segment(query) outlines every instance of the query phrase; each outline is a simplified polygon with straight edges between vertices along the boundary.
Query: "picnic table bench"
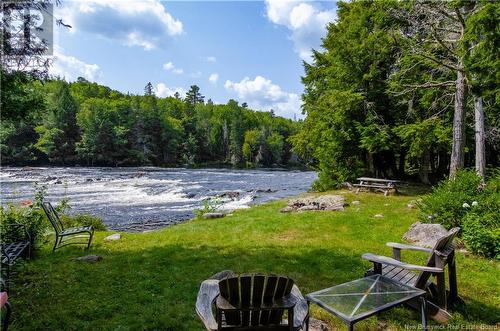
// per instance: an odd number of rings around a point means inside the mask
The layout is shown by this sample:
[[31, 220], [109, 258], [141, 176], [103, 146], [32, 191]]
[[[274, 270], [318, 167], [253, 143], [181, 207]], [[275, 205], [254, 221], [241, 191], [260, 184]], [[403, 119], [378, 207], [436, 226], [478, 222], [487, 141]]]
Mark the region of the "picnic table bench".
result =
[[387, 196], [391, 191], [395, 193], [397, 192], [397, 186], [405, 183], [399, 180], [387, 179], [372, 178], [366, 177], [361, 177], [357, 178], [358, 182], [357, 184], [353, 184], [353, 186], [357, 187], [356, 193], [359, 193], [360, 189], [363, 188], [372, 189], [384, 192], [384, 195]]

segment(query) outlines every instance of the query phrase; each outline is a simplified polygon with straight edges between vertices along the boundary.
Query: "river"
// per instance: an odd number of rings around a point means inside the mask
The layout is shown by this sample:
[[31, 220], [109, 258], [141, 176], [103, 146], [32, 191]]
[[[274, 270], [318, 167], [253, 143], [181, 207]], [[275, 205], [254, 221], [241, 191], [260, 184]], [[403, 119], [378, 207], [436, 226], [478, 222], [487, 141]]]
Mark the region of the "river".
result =
[[48, 189], [46, 200], [56, 203], [63, 198], [68, 198], [71, 208], [70, 213], [89, 213], [101, 217], [109, 228], [118, 230], [141, 231], [176, 224], [193, 217], [195, 209], [200, 208], [206, 199], [223, 196], [221, 208], [227, 210], [247, 208], [251, 205], [288, 197], [307, 191], [316, 177], [316, 172], [266, 169], [252, 170], [210, 169], [161, 168], [149, 167], [103, 168], [69, 167], [4, 167], [0, 171], [1, 195], [1, 203], [16, 202], [33, 198], [35, 183], [46, 184]]

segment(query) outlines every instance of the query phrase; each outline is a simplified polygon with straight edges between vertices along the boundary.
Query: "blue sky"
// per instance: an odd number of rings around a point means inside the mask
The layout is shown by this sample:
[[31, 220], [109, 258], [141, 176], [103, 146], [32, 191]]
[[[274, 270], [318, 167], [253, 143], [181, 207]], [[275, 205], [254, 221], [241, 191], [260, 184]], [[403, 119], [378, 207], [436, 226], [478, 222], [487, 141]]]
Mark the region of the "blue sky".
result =
[[200, 86], [202, 94], [218, 103], [225, 103], [231, 98], [247, 103], [253, 108], [264, 110], [274, 109], [277, 114], [291, 118], [300, 114], [300, 95], [303, 89], [300, 78], [303, 73], [302, 60], [310, 61], [310, 48], [318, 48], [326, 31], [326, 24], [335, 19], [336, 6], [334, 2], [293, 1], [285, 0], [245, 1], [183, 1], [161, 2], [154, 0], [129, 1], [121, 0], [88, 0], [84, 1], [63, 1], [63, 5], [56, 9], [56, 17], [62, 17], [66, 23], [72, 24], [72, 29], [56, 28], [55, 45], [55, 59], [52, 73], [73, 81], [79, 75], [123, 92], [142, 93], [147, 81], [152, 83], [158, 96], [165, 97], [178, 91], [182, 94], [193, 84]]

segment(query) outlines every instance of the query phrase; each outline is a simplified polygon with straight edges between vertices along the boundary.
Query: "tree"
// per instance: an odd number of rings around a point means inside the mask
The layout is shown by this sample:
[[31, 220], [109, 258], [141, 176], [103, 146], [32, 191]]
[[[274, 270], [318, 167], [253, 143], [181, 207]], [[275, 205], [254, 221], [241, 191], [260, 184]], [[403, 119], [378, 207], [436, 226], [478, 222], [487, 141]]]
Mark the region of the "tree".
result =
[[204, 97], [200, 92], [199, 93], [200, 89], [197, 85], [191, 85], [190, 90], [186, 93], [186, 97], [185, 99], [187, 103], [193, 107], [197, 104], [199, 103], [203, 103], [204, 101]]
[[400, 10], [397, 18], [402, 18], [407, 25], [406, 36], [409, 40], [407, 52], [419, 63], [423, 63], [431, 71], [454, 73], [455, 80], [439, 81], [430, 79], [422, 84], [414, 85], [413, 88], [430, 88], [454, 86], [453, 138], [450, 165], [450, 177], [454, 177], [458, 169], [463, 168], [466, 141], [465, 124], [466, 93], [467, 89], [465, 60], [471, 49], [466, 41], [465, 34], [468, 19], [475, 14], [479, 6], [478, 2], [444, 2], [417, 0], [412, 5], [410, 10]]
[[154, 90], [153, 86], [151, 82], [148, 82], [145, 87], [144, 90], [144, 95], [147, 96], [153, 96], [154, 94]]
[[51, 161], [58, 162], [64, 164], [68, 161], [74, 161], [75, 155], [75, 145], [79, 138], [79, 130], [76, 119], [76, 115], [78, 111], [78, 105], [70, 93], [69, 85], [64, 81], [57, 81], [55, 91], [49, 101], [49, 109], [43, 125], [37, 127], [37, 132], [40, 136], [36, 145], [38, 149], [46, 154]]

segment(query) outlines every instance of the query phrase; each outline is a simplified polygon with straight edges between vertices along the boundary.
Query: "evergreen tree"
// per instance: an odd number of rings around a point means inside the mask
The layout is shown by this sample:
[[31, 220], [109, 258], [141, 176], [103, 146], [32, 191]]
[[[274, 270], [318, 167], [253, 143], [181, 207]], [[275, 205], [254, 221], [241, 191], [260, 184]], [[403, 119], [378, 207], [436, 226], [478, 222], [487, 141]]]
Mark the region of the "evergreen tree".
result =
[[37, 132], [41, 135], [35, 146], [46, 154], [52, 162], [60, 162], [64, 164], [68, 161], [74, 161], [75, 153], [75, 145], [79, 137], [79, 130], [76, 120], [76, 115], [78, 110], [78, 106], [75, 100], [70, 93], [68, 82], [58, 81], [56, 89], [51, 98], [49, 104], [49, 110], [43, 125], [37, 127]]
[[153, 86], [151, 82], [148, 82], [145, 87], [144, 90], [144, 95], [146, 96], [150, 96], [154, 95], [154, 90]]
[[205, 102], [204, 101], [204, 97], [200, 92], [199, 93], [200, 89], [197, 85], [191, 85], [190, 90], [186, 93], [186, 97], [185, 99], [188, 105], [194, 107], [196, 104]]

